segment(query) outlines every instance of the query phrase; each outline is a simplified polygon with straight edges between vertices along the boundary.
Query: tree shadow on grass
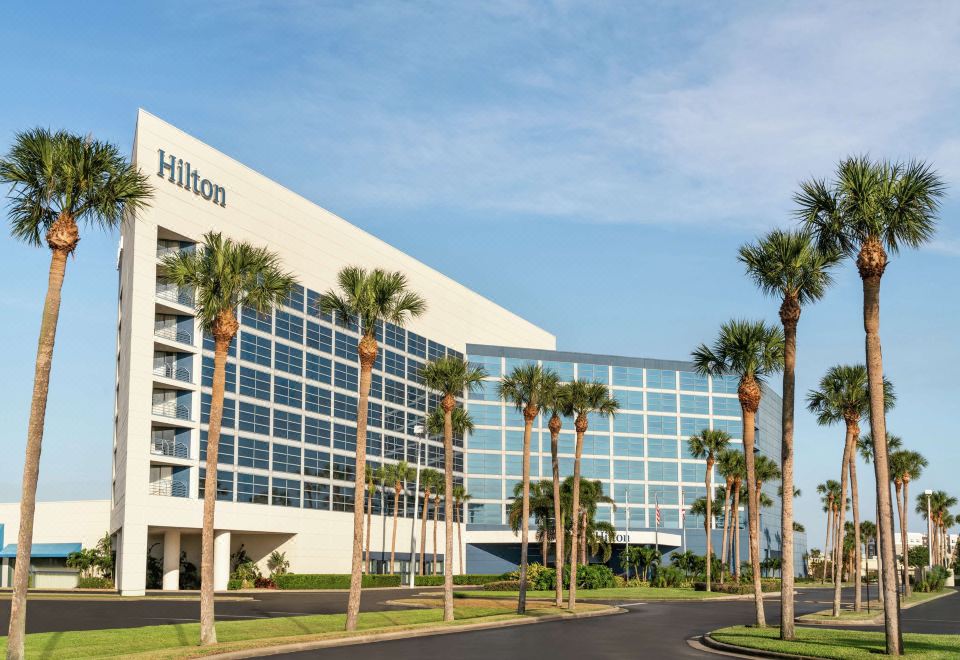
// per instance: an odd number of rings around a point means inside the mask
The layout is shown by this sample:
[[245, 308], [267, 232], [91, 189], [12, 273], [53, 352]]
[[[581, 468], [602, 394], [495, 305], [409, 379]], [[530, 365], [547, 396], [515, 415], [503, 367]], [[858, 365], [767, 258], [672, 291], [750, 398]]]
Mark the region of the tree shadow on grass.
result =
[[45, 659], [56, 657], [56, 653], [59, 649], [59, 643], [63, 636], [63, 632], [51, 633], [50, 637], [44, 645], [40, 652], [40, 657]]

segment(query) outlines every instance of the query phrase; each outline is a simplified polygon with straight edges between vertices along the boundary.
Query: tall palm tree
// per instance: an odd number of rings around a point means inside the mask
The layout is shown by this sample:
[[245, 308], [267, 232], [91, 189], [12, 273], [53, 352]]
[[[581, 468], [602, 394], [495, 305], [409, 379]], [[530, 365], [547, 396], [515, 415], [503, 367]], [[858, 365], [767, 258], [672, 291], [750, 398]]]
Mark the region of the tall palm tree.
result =
[[[841, 501], [845, 501], [849, 474], [852, 502], [854, 545], [860, 547], [858, 490], [856, 480], [856, 461], [857, 443], [860, 432], [860, 421], [870, 413], [870, 397], [867, 385], [867, 368], [863, 365], [835, 365], [828, 370], [819, 383], [819, 389], [810, 391], [807, 396], [808, 409], [817, 416], [818, 425], [825, 426], [843, 422], [845, 426], [845, 439], [841, 465]], [[861, 576], [861, 562], [859, 552], [855, 559], [856, 565], [855, 570], [854, 611], [862, 610]], [[896, 399], [891, 381], [883, 378], [883, 401], [885, 411], [893, 407]], [[841, 582], [836, 578], [834, 587], [833, 617], [840, 617]]]
[[889, 455], [890, 480], [894, 482], [898, 508], [903, 556], [903, 592], [905, 596], [910, 596], [909, 570], [907, 534], [907, 508], [909, 500], [909, 483], [912, 478], [918, 478], [928, 463], [927, 459], [917, 452], [901, 449]]
[[[857, 447], [861, 457], [868, 465], [872, 463], [873, 459], [873, 439], [871, 434], [867, 433], [861, 435], [857, 442]], [[882, 574], [882, 561], [880, 549], [881, 545], [881, 530], [877, 525], [876, 542], [877, 540], [876, 549], [878, 565], [878, 597], [882, 604], [884, 600], [884, 591], [882, 587], [882, 581], [880, 577]], [[902, 448], [902, 438], [888, 432], [886, 435], [886, 445], [888, 457], [893, 450]], [[879, 501], [876, 501], [875, 515], [878, 521], [880, 518], [880, 514]]]
[[431, 494], [444, 480], [444, 476], [434, 469], [428, 468], [421, 471], [420, 478], [420, 487], [423, 491], [423, 495], [420, 542], [420, 562], [419, 573], [421, 576], [426, 575], [426, 546], [427, 524]]
[[455, 507], [455, 519], [457, 527], [457, 539], [459, 559], [460, 574], [466, 573], [463, 555], [463, 545], [461, 524], [463, 519], [463, 511], [467, 504], [472, 498], [472, 496], [463, 485], [456, 484], [453, 492]]
[[761, 386], [766, 377], [783, 369], [784, 337], [781, 328], [769, 326], [762, 322], [754, 322], [743, 320], [731, 320], [721, 326], [720, 332], [712, 347], [702, 344], [692, 353], [695, 370], [702, 375], [720, 376], [731, 373], [739, 377], [738, 395], [742, 411], [743, 429], [743, 441], [747, 478], [749, 533], [757, 626], [766, 626], [760, 578], [759, 555], [759, 507], [755, 487], [755, 458], [754, 454], [756, 415], [760, 404], [762, 391]]
[[239, 329], [236, 310], [241, 305], [265, 314], [280, 306], [296, 284], [295, 278], [283, 271], [279, 258], [269, 250], [223, 237], [220, 233], [211, 232], [204, 235], [203, 243], [195, 252], [181, 251], [164, 257], [162, 265], [168, 279], [176, 286], [196, 290], [196, 312], [202, 328], [214, 338], [214, 369], [208, 431], [201, 554], [201, 644], [213, 644], [217, 641], [214, 620], [214, 516], [217, 491], [217, 465], [225, 384], [225, 367], [229, 348]]
[[352, 326], [358, 324], [362, 333], [358, 345], [360, 371], [356, 437], [354, 523], [350, 589], [345, 624], [345, 631], [355, 631], [359, 614], [362, 579], [362, 559], [361, 552], [363, 539], [364, 479], [363, 469], [366, 464], [366, 451], [368, 403], [372, 369], [379, 351], [375, 332], [383, 321], [402, 326], [411, 318], [420, 317], [426, 310], [426, 302], [421, 296], [410, 290], [406, 276], [399, 272], [390, 272], [380, 269], [367, 270], [361, 267], [351, 266], [342, 269], [338, 274], [338, 287], [322, 294], [319, 301], [320, 312], [326, 314], [336, 313], [339, 321]]
[[706, 491], [706, 503], [704, 507], [706, 531], [706, 591], [711, 591], [712, 530], [713, 526], [711, 514], [713, 510], [712, 494], [713, 495], [711, 482], [713, 469], [718, 455], [726, 449], [732, 439], [725, 431], [704, 428], [698, 434], [688, 438], [688, 452], [693, 458], [706, 459], [705, 483]]
[[[781, 534], [782, 562], [787, 567], [793, 567], [793, 445], [795, 393], [796, 337], [802, 306], [816, 302], [822, 298], [833, 281], [830, 271], [842, 258], [838, 252], [825, 252], [816, 248], [808, 232], [774, 230], [755, 243], [742, 246], [739, 251], [739, 259], [746, 267], [748, 275], [763, 292], [781, 301], [779, 313], [784, 335], [784, 353], [781, 460], [786, 495], [782, 497]], [[780, 638], [786, 640], [794, 639], [794, 577], [792, 569], [782, 574]]]
[[569, 409], [574, 417], [574, 426], [576, 434], [575, 453], [572, 496], [570, 578], [568, 601], [568, 610], [575, 610], [576, 598], [577, 550], [579, 538], [580, 518], [578, 513], [581, 509], [580, 500], [581, 477], [580, 472], [583, 438], [588, 428], [588, 415], [593, 414], [609, 417], [614, 416], [620, 408], [616, 399], [612, 397], [609, 388], [603, 383], [578, 379], [569, 383]]
[[[559, 436], [562, 426], [562, 418], [572, 416], [569, 395], [570, 389], [568, 384], [561, 384], [557, 379], [545, 384], [543, 395], [543, 409], [551, 414], [547, 425], [551, 438], [551, 452], [552, 478], [555, 536], [555, 570], [557, 575], [562, 575], [563, 569], [564, 531], [565, 529], [560, 491], [561, 485], [559, 470], [558, 450]], [[555, 606], [559, 608], [562, 604], [562, 593], [563, 589], [562, 580], [558, 579], [555, 583]]]
[[894, 566], [893, 527], [886, 448], [882, 441], [886, 434], [882, 386], [883, 370], [880, 334], [880, 291], [881, 279], [888, 264], [888, 254], [897, 254], [901, 247], [917, 248], [931, 239], [935, 232], [940, 201], [945, 193], [945, 183], [929, 165], [919, 161], [904, 163], [871, 160], [865, 156], [847, 158], [838, 165], [834, 181], [828, 184], [823, 179], [804, 182], [795, 198], [798, 216], [824, 250], [841, 252], [855, 258], [863, 288], [863, 315], [866, 340], [866, 362], [871, 400], [870, 426], [875, 439], [874, 465], [880, 513], [881, 543], [884, 569], [883, 576], [886, 653], [900, 656], [903, 652], [902, 632], [900, 626]]
[[724, 583], [724, 567], [729, 566], [728, 549], [728, 536], [732, 514], [730, 510], [731, 500], [731, 492], [736, 480], [742, 458], [742, 452], [730, 448], [720, 451], [717, 457], [718, 473], [725, 480], [723, 507], [723, 530], [721, 560], [721, 583]]
[[128, 215], [146, 206], [153, 192], [147, 178], [127, 162], [114, 145], [66, 133], [39, 128], [16, 134], [10, 151], [0, 159], [0, 183], [11, 185], [8, 210], [12, 237], [38, 248], [45, 242], [51, 253], [48, 284], [42, 315], [35, 367], [34, 385], [29, 416], [20, 508], [20, 521], [11, 605], [7, 658], [23, 658], [28, 583], [39, 466], [52, 361], [67, 259], [76, 249], [80, 239], [79, 224], [113, 230]]
[[530, 504], [529, 500], [530, 478], [530, 441], [533, 423], [543, 409], [546, 393], [556, 387], [558, 380], [557, 374], [536, 364], [526, 364], [514, 368], [511, 373], [503, 377], [498, 386], [498, 396], [502, 400], [513, 405], [524, 417], [522, 466], [522, 477], [523, 501], [521, 527], [520, 581], [517, 610], [517, 614], [524, 614], [526, 605], [526, 585]]
[[[427, 387], [441, 395], [440, 408], [443, 412], [444, 466], [444, 509], [446, 525], [445, 542], [446, 559], [444, 569], [444, 621], [452, 621], [454, 617], [452, 560], [453, 550], [453, 530], [451, 525], [453, 518], [453, 436], [461, 437], [473, 428], [473, 421], [463, 408], [457, 406], [457, 398], [480, 388], [486, 373], [482, 367], [473, 367], [463, 360], [452, 356], [447, 356], [428, 362], [422, 370], [422, 376]], [[434, 419], [434, 427], [438, 420]]]
[[390, 565], [390, 574], [395, 573], [396, 539], [397, 535], [398, 517], [400, 497], [406, 488], [406, 484], [414, 478], [414, 469], [405, 461], [401, 461], [395, 464], [386, 465], [386, 483], [394, 488], [393, 519]]

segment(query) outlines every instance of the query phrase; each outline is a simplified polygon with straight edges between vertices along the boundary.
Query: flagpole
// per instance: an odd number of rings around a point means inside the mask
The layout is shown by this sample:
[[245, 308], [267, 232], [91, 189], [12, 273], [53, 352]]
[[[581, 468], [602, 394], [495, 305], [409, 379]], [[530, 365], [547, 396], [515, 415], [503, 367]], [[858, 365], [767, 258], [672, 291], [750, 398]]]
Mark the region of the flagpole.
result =
[[655, 497], [656, 508], [655, 523], [655, 545], [657, 553], [659, 554], [659, 535], [658, 537], [660, 519], [659, 498], [659, 494], [656, 494]]
[[686, 512], [685, 503], [683, 497], [683, 490], [681, 485], [680, 490], [681, 516], [682, 542], [682, 550], [684, 554], [687, 552], [686, 536], [685, 520]]
[[629, 549], [630, 512], [629, 503], [629, 490], [628, 492], [629, 485], [625, 491], [625, 502], [626, 524], [626, 555], [628, 559], [626, 566], [626, 578], [629, 582], [630, 576]]

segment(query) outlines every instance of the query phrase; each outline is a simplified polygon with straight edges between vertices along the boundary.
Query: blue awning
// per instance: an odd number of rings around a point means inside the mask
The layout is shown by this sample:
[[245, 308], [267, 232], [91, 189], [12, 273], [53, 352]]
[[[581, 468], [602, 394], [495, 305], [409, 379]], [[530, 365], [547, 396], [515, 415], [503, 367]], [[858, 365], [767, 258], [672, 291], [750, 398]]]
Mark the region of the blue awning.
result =
[[[35, 543], [32, 547], [31, 558], [65, 558], [74, 552], [79, 552], [82, 548], [82, 543]], [[0, 552], [0, 558], [15, 558], [17, 553], [17, 544], [7, 544]]]

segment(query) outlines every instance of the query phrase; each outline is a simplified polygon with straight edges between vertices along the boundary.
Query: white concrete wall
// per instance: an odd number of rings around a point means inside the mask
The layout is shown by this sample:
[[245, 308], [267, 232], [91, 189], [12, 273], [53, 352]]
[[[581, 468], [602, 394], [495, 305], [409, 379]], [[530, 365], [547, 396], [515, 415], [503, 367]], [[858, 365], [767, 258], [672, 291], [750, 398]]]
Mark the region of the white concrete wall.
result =
[[[38, 502], [35, 515], [33, 543], [81, 543], [84, 548], [93, 548], [108, 530], [110, 522], [110, 500], [83, 500], [79, 501]], [[0, 503], [0, 524], [4, 525], [4, 545], [17, 542], [20, 520], [19, 503]]]

